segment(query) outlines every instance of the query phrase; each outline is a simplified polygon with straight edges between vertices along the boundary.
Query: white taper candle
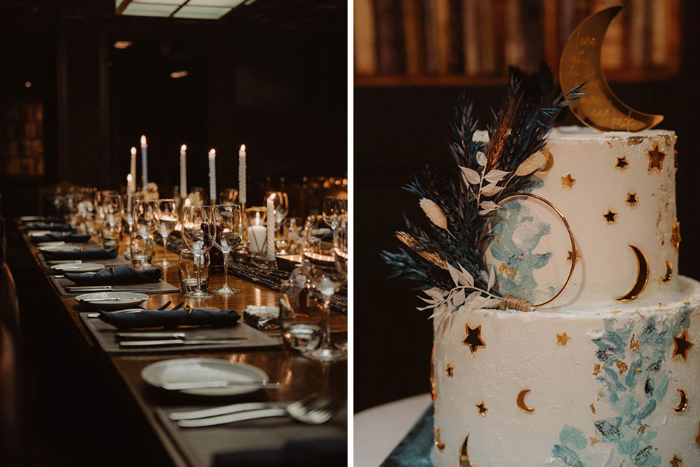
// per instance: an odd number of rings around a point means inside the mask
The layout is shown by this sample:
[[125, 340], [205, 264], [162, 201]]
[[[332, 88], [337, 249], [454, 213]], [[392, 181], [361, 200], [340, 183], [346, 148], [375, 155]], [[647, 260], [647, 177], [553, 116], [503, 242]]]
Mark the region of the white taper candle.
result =
[[211, 149], [208, 156], [209, 162], [209, 168], [210, 190], [210, 201], [212, 205], [216, 204], [216, 198], [217, 200], [216, 191], [216, 177], [215, 160], [216, 154], [215, 149]]
[[242, 205], [246, 203], [246, 150], [245, 145], [241, 145], [239, 153], [239, 201]]
[[136, 170], [137, 172], [136, 163], [136, 155], [137, 151], [135, 147], [131, 147], [130, 175], [130, 178], [128, 182], [127, 188], [127, 192], [132, 194], [135, 192], [136, 176]]
[[186, 159], [186, 153], [187, 147], [183, 144], [180, 150], [180, 198], [187, 198], [188, 193], [187, 192], [187, 182]]
[[274, 200], [275, 194], [272, 194], [267, 200], [267, 261], [275, 261], [275, 223], [274, 204]]
[[147, 141], [145, 135], [141, 136], [142, 168], [142, 185], [145, 189], [148, 183], [148, 179], [147, 156]]

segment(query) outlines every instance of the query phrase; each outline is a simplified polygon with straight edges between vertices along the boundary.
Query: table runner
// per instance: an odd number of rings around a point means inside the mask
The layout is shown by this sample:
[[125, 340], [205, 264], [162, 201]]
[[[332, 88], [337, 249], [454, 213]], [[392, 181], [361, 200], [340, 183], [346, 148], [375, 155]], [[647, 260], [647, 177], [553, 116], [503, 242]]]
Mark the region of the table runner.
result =
[[[430, 406], [419, 419], [404, 438], [380, 467], [434, 467], [431, 454], [433, 449], [434, 439], [433, 430], [434, 406], [431, 404]], [[455, 459], [455, 466], [457, 462]]]
[[[172, 412], [199, 410], [207, 406], [185, 406], [172, 408], [156, 408], [155, 412], [159, 420], [192, 467], [209, 467], [214, 454], [218, 452], [256, 450], [281, 450], [289, 440], [304, 437], [329, 437], [334, 436], [347, 437], [347, 412], [345, 408], [329, 422], [321, 425], [305, 425], [285, 417], [267, 418], [212, 427], [182, 429], [167, 417]], [[253, 395], [245, 395], [234, 402], [248, 402], [261, 399]], [[270, 403], [275, 406], [284, 407], [289, 403]], [[220, 402], [216, 399], [217, 406], [232, 402]], [[275, 375], [269, 375], [274, 379]]]

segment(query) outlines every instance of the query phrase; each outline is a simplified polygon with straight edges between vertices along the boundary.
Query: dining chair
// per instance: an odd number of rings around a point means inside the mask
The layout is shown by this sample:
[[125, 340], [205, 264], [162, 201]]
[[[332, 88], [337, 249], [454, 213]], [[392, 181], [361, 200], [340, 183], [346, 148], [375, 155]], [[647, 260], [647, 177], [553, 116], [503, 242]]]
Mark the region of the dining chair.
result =
[[18, 387], [19, 383], [16, 346], [12, 333], [0, 322], [0, 457], [3, 465], [17, 465], [20, 459], [22, 432], [21, 434], [20, 404]]
[[0, 270], [0, 323], [4, 324], [16, 339], [20, 334], [20, 316], [19, 303], [16, 285], [13, 275], [8, 264], [3, 261]]

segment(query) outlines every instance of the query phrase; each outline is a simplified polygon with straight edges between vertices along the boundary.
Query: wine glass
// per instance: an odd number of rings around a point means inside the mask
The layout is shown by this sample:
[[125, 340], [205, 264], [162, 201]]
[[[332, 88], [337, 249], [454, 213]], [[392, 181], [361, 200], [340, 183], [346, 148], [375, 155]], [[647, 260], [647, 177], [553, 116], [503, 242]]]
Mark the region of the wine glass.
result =
[[100, 192], [104, 194], [100, 198], [98, 206], [98, 212], [101, 218], [100, 232], [100, 236], [103, 248], [118, 248], [119, 239], [119, 235], [121, 228], [123, 207], [122, 198], [117, 192]]
[[228, 257], [230, 252], [241, 242], [242, 236], [242, 214], [240, 205], [230, 204], [211, 206], [211, 212], [215, 229], [214, 246], [222, 252], [224, 257], [224, 285], [214, 292], [217, 294], [226, 295], [240, 292], [240, 290], [231, 288], [228, 284]]
[[95, 192], [95, 209], [100, 222], [101, 223], [105, 221], [106, 215], [104, 208], [104, 204], [106, 199], [111, 196], [118, 195], [117, 191], [107, 190], [103, 190]]
[[156, 230], [158, 222], [157, 214], [158, 208], [157, 201], [141, 199], [135, 201], [133, 209], [133, 216], [134, 230], [137, 231], [143, 235], [152, 235]]
[[339, 288], [345, 279], [345, 274], [337, 268], [333, 240], [333, 232], [330, 226], [325, 222], [321, 216], [309, 216], [305, 224], [302, 259], [306, 275], [309, 277], [316, 290], [320, 292], [323, 298], [324, 312], [323, 316], [321, 346], [307, 355], [313, 359], [327, 362], [346, 358], [347, 353], [332, 347], [331, 342], [329, 317], [330, 313], [330, 301], [332, 296]]
[[323, 209], [323, 219], [331, 228], [333, 231], [336, 227], [336, 217], [347, 214], [347, 201], [345, 198], [331, 197], [324, 198]]
[[175, 230], [179, 222], [178, 209], [174, 199], [161, 199], [157, 201], [156, 207], [157, 229], [163, 240], [163, 246], [164, 252], [162, 260], [155, 263], [164, 267], [172, 265], [167, 259], [167, 244], [169, 235]]
[[238, 190], [234, 188], [224, 188], [219, 194], [220, 204], [229, 205], [236, 204], [238, 200]]
[[[333, 232], [333, 254], [335, 261], [335, 266], [338, 273], [342, 275], [344, 279], [347, 279], [348, 271], [348, 259], [349, 255], [348, 251], [349, 237], [348, 218], [346, 214], [344, 214], [337, 217], [336, 221], [337, 223], [335, 230]], [[336, 343], [336, 348], [341, 350], [347, 352], [347, 340]]]
[[187, 296], [198, 299], [209, 298], [213, 296], [202, 291], [201, 284], [201, 265], [204, 264], [204, 255], [212, 248], [215, 229], [210, 211], [210, 206], [194, 206], [190, 205], [184, 207], [183, 214], [182, 232], [185, 243], [188, 248], [195, 255], [195, 262], [199, 265], [197, 268], [197, 290]]

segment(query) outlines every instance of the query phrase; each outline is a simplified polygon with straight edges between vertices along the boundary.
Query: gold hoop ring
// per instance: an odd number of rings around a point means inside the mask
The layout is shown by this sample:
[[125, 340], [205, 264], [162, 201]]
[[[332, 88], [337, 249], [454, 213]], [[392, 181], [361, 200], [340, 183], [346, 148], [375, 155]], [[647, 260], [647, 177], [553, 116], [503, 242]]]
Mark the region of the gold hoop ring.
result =
[[572, 278], [576, 265], [577, 249], [573, 233], [568, 222], [562, 212], [548, 200], [540, 196], [529, 193], [516, 193], [505, 197], [497, 204], [499, 208], [506, 202], [512, 199], [522, 197], [532, 198], [540, 201], [550, 207], [559, 216], [566, 228], [571, 242], [572, 254], [572, 265], [566, 281], [560, 290], [550, 299], [542, 303], [533, 305], [536, 308], [546, 305], [552, 302], [560, 296], [569, 284]]

